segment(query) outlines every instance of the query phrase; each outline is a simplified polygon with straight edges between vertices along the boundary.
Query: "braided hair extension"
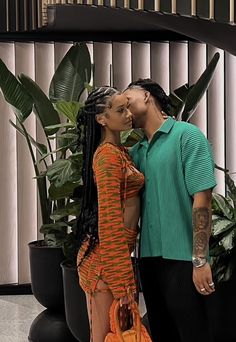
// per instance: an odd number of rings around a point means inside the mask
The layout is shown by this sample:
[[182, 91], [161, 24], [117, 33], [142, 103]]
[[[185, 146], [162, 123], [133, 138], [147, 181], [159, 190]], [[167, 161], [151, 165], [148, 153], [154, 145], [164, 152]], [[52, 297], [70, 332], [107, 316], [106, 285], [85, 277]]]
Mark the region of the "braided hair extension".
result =
[[[91, 92], [88, 97], [83, 108], [81, 110], [78, 115], [77, 123], [78, 139], [78, 145], [82, 145], [83, 157], [82, 172], [83, 190], [81, 211], [77, 221], [77, 248], [79, 249], [84, 241], [88, 239], [88, 247], [84, 255], [83, 259], [91, 252], [98, 242], [98, 206], [97, 189], [94, 182], [92, 165], [94, 153], [101, 142], [101, 126], [96, 120], [96, 115], [104, 112], [105, 108], [109, 105], [109, 101], [112, 96], [120, 93], [115, 88], [107, 87], [101, 87]], [[82, 259], [78, 267], [82, 263]]]
[[136, 81], [131, 82], [126, 89], [138, 87], [136, 88], [141, 88], [149, 92], [154, 98], [160, 106], [163, 111], [168, 115], [170, 115], [170, 108], [172, 107], [172, 103], [170, 99], [166, 94], [159, 84], [149, 78], [143, 79], [140, 78]]

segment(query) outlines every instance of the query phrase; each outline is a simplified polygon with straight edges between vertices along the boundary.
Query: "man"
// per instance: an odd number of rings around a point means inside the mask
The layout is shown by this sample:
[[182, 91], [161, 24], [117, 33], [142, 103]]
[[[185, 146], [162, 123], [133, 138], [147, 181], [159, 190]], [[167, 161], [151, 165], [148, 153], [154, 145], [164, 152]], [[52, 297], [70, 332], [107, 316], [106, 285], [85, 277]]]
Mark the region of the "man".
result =
[[131, 154], [136, 165], [145, 174], [145, 189], [143, 193], [141, 226], [140, 261], [140, 274], [143, 292], [147, 310], [152, 337], [154, 342], [172, 341], [177, 342], [208, 342], [212, 341], [207, 318], [206, 305], [210, 295], [214, 292], [214, 286], [211, 269], [208, 260], [208, 247], [211, 228], [211, 206], [212, 190], [215, 186], [214, 167], [210, 145], [205, 137], [197, 127], [188, 123], [175, 121], [173, 118], [163, 119], [163, 112], [168, 114], [169, 104], [169, 99], [161, 87], [151, 79], [141, 79], [131, 83], [125, 91], [128, 101], [129, 108], [133, 116], [133, 124], [135, 128], [142, 128], [145, 136], [142, 140], [132, 148]]

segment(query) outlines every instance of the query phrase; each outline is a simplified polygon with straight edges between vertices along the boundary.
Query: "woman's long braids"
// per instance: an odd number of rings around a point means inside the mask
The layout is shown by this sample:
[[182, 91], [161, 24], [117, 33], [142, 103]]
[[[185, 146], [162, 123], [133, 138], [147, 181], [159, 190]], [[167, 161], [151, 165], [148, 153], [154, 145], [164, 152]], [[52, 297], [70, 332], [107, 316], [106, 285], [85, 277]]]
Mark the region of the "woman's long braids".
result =
[[[83, 157], [82, 172], [83, 190], [81, 210], [77, 222], [78, 232], [77, 236], [78, 250], [82, 244], [87, 238], [89, 243], [83, 259], [90, 253], [98, 242], [98, 206], [97, 189], [94, 181], [92, 164], [93, 160], [93, 156], [96, 149], [101, 141], [101, 127], [96, 120], [96, 115], [104, 112], [105, 108], [109, 103], [109, 99], [114, 95], [119, 93], [116, 89], [109, 87], [100, 87], [89, 94], [84, 106], [78, 115], [77, 126], [79, 136], [78, 141], [79, 145], [82, 145]], [[81, 265], [82, 259], [80, 263]]]
[[172, 103], [170, 99], [166, 94], [159, 84], [152, 80], [148, 78], [146, 79], [142, 79], [140, 78], [136, 81], [132, 82], [128, 85], [127, 89], [132, 88], [139, 87], [143, 89], [148, 91], [154, 98], [160, 106], [162, 111], [164, 111], [167, 115], [171, 115], [171, 107], [173, 107]]

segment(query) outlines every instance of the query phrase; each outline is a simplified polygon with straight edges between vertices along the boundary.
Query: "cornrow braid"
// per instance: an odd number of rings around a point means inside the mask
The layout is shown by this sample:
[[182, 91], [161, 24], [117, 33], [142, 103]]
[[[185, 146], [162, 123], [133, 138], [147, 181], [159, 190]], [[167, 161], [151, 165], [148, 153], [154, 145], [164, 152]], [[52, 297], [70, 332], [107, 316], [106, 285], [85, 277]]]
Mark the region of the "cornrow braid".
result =
[[[101, 140], [101, 127], [96, 120], [96, 115], [104, 112], [105, 108], [110, 105], [109, 101], [112, 96], [119, 93], [116, 89], [109, 87], [100, 87], [89, 94], [84, 106], [80, 111], [77, 119], [78, 145], [82, 146], [83, 156], [82, 172], [83, 190], [81, 211], [77, 221], [77, 245], [78, 249], [87, 238], [88, 240], [88, 247], [84, 255], [83, 259], [90, 254], [90, 253], [99, 241], [98, 232], [98, 202], [97, 189], [94, 181], [92, 164], [93, 162], [93, 156]], [[79, 266], [83, 260], [81, 260]]]
[[168, 115], [170, 115], [171, 109], [171, 107], [173, 107], [172, 103], [170, 99], [166, 94], [159, 84], [149, 78], [143, 79], [140, 78], [136, 81], [131, 82], [126, 89], [138, 87], [148, 91], [154, 98], [160, 106], [163, 111]]

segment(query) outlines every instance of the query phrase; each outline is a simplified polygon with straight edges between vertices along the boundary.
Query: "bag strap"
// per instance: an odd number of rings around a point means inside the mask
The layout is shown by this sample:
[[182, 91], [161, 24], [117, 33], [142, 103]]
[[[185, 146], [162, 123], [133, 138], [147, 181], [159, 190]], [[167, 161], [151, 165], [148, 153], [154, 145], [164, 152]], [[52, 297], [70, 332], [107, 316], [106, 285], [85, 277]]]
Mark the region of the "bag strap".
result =
[[[120, 342], [124, 342], [123, 336], [122, 335], [122, 331], [120, 327], [119, 314], [120, 303], [119, 300], [114, 300], [114, 301], [111, 308], [111, 314], [113, 317], [114, 327], [114, 331], [117, 335], [118, 337]], [[137, 342], [141, 342], [141, 322], [140, 315], [137, 303], [134, 301], [132, 301], [130, 305], [131, 312], [133, 319], [133, 326], [132, 328], [136, 331], [137, 337]]]

